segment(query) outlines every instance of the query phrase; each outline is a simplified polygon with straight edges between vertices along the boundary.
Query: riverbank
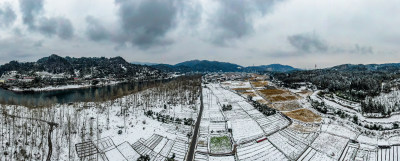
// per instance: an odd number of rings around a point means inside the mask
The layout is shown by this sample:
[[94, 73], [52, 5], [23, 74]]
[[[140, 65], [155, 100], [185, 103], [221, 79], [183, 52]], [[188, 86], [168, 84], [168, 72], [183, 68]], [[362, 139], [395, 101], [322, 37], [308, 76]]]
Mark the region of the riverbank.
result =
[[49, 86], [38, 88], [25, 88], [15, 87], [3, 88], [3, 89], [15, 92], [37, 92], [54, 91], [61, 90], [78, 89], [83, 88], [98, 87], [111, 85], [115, 85], [123, 82], [119, 81], [111, 81], [108, 83], [103, 83], [95, 85], [89, 84], [74, 84], [58, 86]]

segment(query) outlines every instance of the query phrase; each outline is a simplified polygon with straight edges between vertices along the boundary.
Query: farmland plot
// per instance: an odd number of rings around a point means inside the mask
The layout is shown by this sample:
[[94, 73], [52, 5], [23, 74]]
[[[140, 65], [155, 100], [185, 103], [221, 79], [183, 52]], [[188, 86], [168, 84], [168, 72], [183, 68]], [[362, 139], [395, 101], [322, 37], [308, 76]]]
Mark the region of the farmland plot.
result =
[[257, 118], [256, 120], [260, 125], [266, 134], [268, 134], [272, 133], [289, 125], [289, 121], [287, 120], [279, 114], [276, 114], [266, 117]]
[[321, 131], [325, 131], [329, 133], [337, 135], [348, 138], [352, 139], [356, 139], [357, 135], [358, 134], [354, 131], [346, 127], [338, 125], [332, 124], [327, 124], [329, 125], [323, 124], [321, 128]]
[[198, 161], [209, 161], [209, 156], [201, 153], [196, 153], [195, 155], [195, 159], [193, 160]]
[[344, 161], [353, 160], [355, 159], [358, 148], [359, 145], [357, 144], [351, 143], [349, 142], [341, 155], [339, 159], [339, 161]]
[[295, 122], [293, 122], [288, 128], [299, 132], [306, 133], [312, 133], [318, 131], [320, 126], [316, 124], [306, 124]]
[[400, 158], [400, 146], [391, 146], [387, 148], [379, 148], [377, 152], [377, 161], [398, 161]]
[[209, 125], [209, 133], [225, 133], [227, 131], [226, 128], [226, 123], [224, 122], [211, 122]]
[[283, 152], [287, 156], [291, 159], [293, 160], [299, 157], [308, 147], [307, 145], [292, 137], [288, 135], [285, 135], [285, 133], [278, 132], [276, 133], [275, 133], [269, 137], [270, 142]]
[[225, 117], [226, 115], [227, 120], [231, 120], [242, 119], [250, 118], [250, 117], [246, 112], [241, 109], [239, 110], [234, 110], [224, 111]]
[[[141, 155], [137, 153], [131, 146], [128, 142], [125, 142], [117, 146], [117, 148], [124, 157], [125, 158], [129, 161], [133, 161], [137, 160], [140, 156]], [[111, 158], [109, 158], [109, 160], [114, 160]]]
[[210, 110], [208, 113], [210, 120], [211, 121], [224, 121], [225, 119], [221, 112], [218, 110]]
[[[365, 161], [366, 160], [372, 161], [376, 161], [376, 153], [374, 153], [369, 150], [362, 149], [358, 149], [356, 155], [355, 160]], [[372, 155], [374, 156], [371, 156]]]
[[197, 146], [196, 150], [202, 152], [209, 152], [208, 147], [208, 136], [203, 135], [198, 138]]
[[345, 147], [348, 141], [348, 139], [326, 133], [321, 133], [315, 140], [312, 144], [311, 146], [316, 149], [325, 153], [330, 156], [336, 160], [340, 158], [341, 152]]
[[244, 139], [249, 137], [258, 136], [263, 134], [263, 132], [259, 125], [252, 119], [235, 119], [237, 120], [232, 120], [232, 134], [235, 141], [240, 141], [238, 140]]
[[236, 103], [244, 110], [247, 111], [254, 110], [255, 109], [252, 105], [245, 101], [241, 101]]
[[115, 149], [110, 150], [106, 152], [105, 151], [105, 155], [109, 160], [118, 161], [127, 161], [127, 160], [119, 150], [115, 148]]
[[273, 105], [274, 108], [280, 111], [290, 111], [302, 108], [302, 107], [297, 100], [288, 100], [290, 101], [279, 102], [275, 102]]
[[183, 141], [177, 140], [176, 140], [169, 154], [168, 153], [168, 157], [172, 157], [173, 155], [174, 153], [176, 157], [176, 160], [184, 160], [186, 155], [186, 153], [188, 149], [188, 143]]
[[209, 161], [235, 161], [235, 160], [234, 156], [210, 156], [209, 159]]
[[224, 82], [223, 84], [220, 84], [224, 87], [227, 87], [233, 89], [247, 88], [251, 88], [251, 86], [249, 82], [245, 81], [228, 81]]
[[264, 87], [268, 85], [268, 81], [253, 81], [249, 82], [251, 83], [253, 87]]
[[159, 155], [161, 155], [165, 157], [168, 155], [174, 143], [174, 141], [172, 140], [168, 140], [167, 142], [159, 153]]
[[255, 141], [240, 145], [237, 149], [237, 155], [239, 160], [264, 161], [281, 161], [288, 160], [283, 153], [282, 153], [277, 149], [269, 142], [267, 140], [257, 143]]
[[289, 117], [303, 122], [307, 122], [311, 123], [316, 122], [320, 122], [322, 120], [321, 116], [320, 116], [316, 114], [310, 110], [306, 109], [302, 108], [304, 109], [293, 110], [295, 111], [285, 112], [284, 114]]
[[336, 160], [322, 153], [317, 151], [314, 149], [310, 147], [300, 156], [301, 157], [297, 160], [300, 161], [333, 161]]
[[294, 139], [303, 143], [307, 145], [309, 145], [317, 138], [318, 134], [319, 133], [314, 132], [310, 133], [305, 133], [291, 129], [292, 128], [287, 128], [280, 131], [278, 132], [280, 133], [284, 136], [286, 136]]
[[171, 140], [161, 136], [157, 135], [152, 135], [151, 137], [146, 140], [142, 138], [137, 141], [133, 144], [132, 143], [132, 147], [138, 154], [143, 155], [149, 155], [151, 159], [160, 160], [165, 160], [166, 157], [172, 157], [173, 154], [175, 154], [177, 160], [183, 160], [185, 156], [188, 149], [188, 144], [187, 142], [180, 139], [179, 136], [174, 140]]
[[231, 152], [232, 146], [230, 138], [227, 136], [212, 136], [210, 140], [210, 152], [213, 153], [226, 153]]
[[153, 150], [158, 153], [159, 153], [168, 141], [168, 139], [163, 137], [161, 141], [160, 141], [158, 145], [157, 144]]

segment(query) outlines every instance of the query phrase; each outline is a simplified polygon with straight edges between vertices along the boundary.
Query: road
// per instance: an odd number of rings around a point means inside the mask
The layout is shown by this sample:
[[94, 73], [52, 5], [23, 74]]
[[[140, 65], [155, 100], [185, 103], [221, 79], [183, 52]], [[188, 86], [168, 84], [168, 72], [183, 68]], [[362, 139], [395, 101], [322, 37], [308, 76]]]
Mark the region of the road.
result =
[[187, 158], [187, 161], [193, 161], [194, 159], [194, 154], [196, 146], [199, 129], [200, 123], [202, 116], [203, 108], [203, 100], [202, 87], [201, 89], [201, 93], [200, 98], [201, 101], [199, 114], [196, 122], [195, 127], [192, 138], [190, 145], [189, 151], [186, 158]]

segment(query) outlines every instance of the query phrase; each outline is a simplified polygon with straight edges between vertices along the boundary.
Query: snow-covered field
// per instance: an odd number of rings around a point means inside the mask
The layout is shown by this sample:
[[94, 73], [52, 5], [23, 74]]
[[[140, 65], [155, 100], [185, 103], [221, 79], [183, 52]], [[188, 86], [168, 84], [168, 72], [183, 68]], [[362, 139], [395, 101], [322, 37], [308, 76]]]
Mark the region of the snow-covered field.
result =
[[[381, 132], [372, 132], [367, 130], [363, 127], [359, 127], [350, 120], [342, 119], [339, 117], [329, 117], [329, 115], [322, 114], [322, 121], [314, 123], [301, 122], [297, 120], [292, 123], [279, 114], [266, 117], [245, 100], [246, 98], [242, 92], [237, 92], [231, 89], [247, 88], [246, 84], [239, 81], [233, 82], [231, 81], [227, 83], [221, 83], [223, 88], [216, 84], [206, 84], [211, 94], [213, 104], [218, 105], [213, 107], [213, 115], [218, 115], [222, 112], [224, 119], [230, 122], [232, 129], [232, 138], [238, 146], [236, 156], [236, 160], [334, 160], [352, 160], [356, 159], [361, 160], [379, 160], [379, 155], [383, 158], [390, 156], [398, 156], [393, 151], [397, 150], [397, 146], [390, 146], [391, 151], [378, 147], [378, 145], [393, 145], [400, 143], [400, 134], [396, 130]], [[386, 120], [366, 118], [356, 111], [360, 109], [360, 104], [338, 98], [331, 100], [325, 99], [317, 96], [316, 92], [313, 94], [309, 93], [313, 99], [325, 102], [324, 104], [333, 108], [345, 111], [351, 114], [357, 115], [360, 122], [369, 121], [374, 122], [391, 123], [396, 120], [396, 115], [386, 119]], [[307, 99], [305, 98], [298, 101], [300, 105], [318, 114], [311, 106]], [[232, 105], [232, 110], [222, 111], [221, 105]], [[263, 142], [270, 143], [270, 148], [264, 147]], [[211, 123], [209, 127], [214, 129], [217, 127]], [[267, 138], [259, 143], [255, 142], [263, 138]], [[266, 153], [258, 150], [266, 148]], [[294, 93], [303, 92], [302, 91], [290, 91]], [[269, 156], [268, 159], [259, 156]], [[219, 104], [220, 109], [216, 110]], [[386, 137], [378, 137], [377, 135]], [[276, 155], [271, 156], [271, 153]], [[247, 92], [252, 90], [245, 90]]]
[[326, 154], [333, 158], [337, 160], [340, 156], [347, 143], [349, 140], [348, 139], [333, 135], [326, 133], [321, 133], [315, 140], [312, 144], [311, 147], [315, 148], [315, 149], [325, 153]]
[[253, 142], [241, 145], [237, 148], [237, 152], [238, 160], [260, 161], [267, 161], [265, 160], [272, 161], [281, 161], [288, 160], [283, 153], [282, 153], [272, 145], [269, 141], [266, 140], [259, 143]]
[[321, 127], [321, 131], [325, 131], [325, 132], [340, 136], [345, 137], [352, 139], [356, 139], [357, 137], [357, 132], [353, 131], [350, 129], [343, 126], [332, 124], [323, 124]]

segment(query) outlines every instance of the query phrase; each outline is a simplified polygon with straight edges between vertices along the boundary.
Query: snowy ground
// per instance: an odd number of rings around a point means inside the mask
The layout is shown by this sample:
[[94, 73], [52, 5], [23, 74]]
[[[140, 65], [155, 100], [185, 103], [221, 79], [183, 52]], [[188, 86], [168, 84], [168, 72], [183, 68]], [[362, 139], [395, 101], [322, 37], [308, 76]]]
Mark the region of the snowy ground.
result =
[[[247, 88], [246, 84], [239, 81], [233, 82], [231, 81], [227, 83], [221, 83], [224, 88], [220, 88], [219, 84], [206, 84], [209, 89], [203, 90], [203, 92], [208, 90], [212, 98], [207, 101], [215, 102], [207, 104], [214, 104], [213, 111], [207, 111], [215, 113], [209, 116], [220, 116], [221, 110], [217, 110], [218, 105], [227, 104], [232, 105], [232, 110], [222, 111], [225, 120], [230, 122], [232, 129], [232, 138], [238, 146], [237, 156], [236, 160], [272, 160], [285, 160], [284, 158], [292, 160], [355, 160], [353, 159], [363, 160], [367, 159], [372, 160], [379, 157], [398, 156], [395, 150], [400, 149], [395, 145], [400, 143], [400, 132], [395, 130], [380, 132], [372, 132], [356, 125], [350, 121], [339, 117], [332, 117], [328, 115], [321, 114], [323, 118], [321, 122], [317, 123], [306, 123], [299, 121], [285, 129], [281, 129], [277, 128], [278, 131], [272, 131], [270, 136], [266, 135], [265, 130], [271, 127], [272, 121], [266, 121], [264, 129], [264, 119], [259, 119], [263, 115], [258, 115], [252, 106], [248, 106], [245, 100], [247, 92], [253, 92], [247, 89], [245, 94], [231, 89], [238, 88]], [[324, 99], [319, 101], [323, 101], [329, 106], [357, 115], [360, 121], [364, 121], [387, 123], [391, 123], [397, 121], [396, 115], [386, 119], [376, 119], [366, 118], [357, 113], [360, 104], [336, 98], [334, 101]], [[320, 113], [313, 109], [305, 97], [299, 100], [300, 105], [320, 115]], [[263, 134], [268, 139], [261, 142], [272, 143], [268, 147], [264, 147], [254, 141], [262, 138]], [[259, 156], [265, 153], [257, 150], [267, 148], [265, 155], [275, 153], [277, 154], [266, 159]], [[392, 151], [384, 150], [377, 145], [384, 146], [390, 145]], [[315, 93], [309, 93], [313, 99], [319, 99]], [[290, 90], [294, 93], [301, 93], [302, 89], [298, 90]], [[208, 127], [214, 128], [209, 124], [203, 124], [204, 129]], [[256, 96], [252, 98], [258, 100], [263, 99]], [[352, 109], [341, 105], [351, 106], [355, 108]], [[260, 133], [259, 126], [265, 132]], [[239, 140], [245, 140], [245, 142], [238, 143]], [[211, 157], [209, 157], [203, 160], [211, 160]], [[251, 137], [254, 133], [257, 137]], [[262, 134], [257, 136], [256, 132]], [[284, 120], [277, 119], [279, 122]], [[240, 129], [239, 132], [234, 129]], [[353, 144], [352, 140], [356, 141]]]
[[[156, 94], [150, 89], [112, 101], [97, 103], [79, 103], [71, 105], [55, 105], [51, 108], [41, 109], [30, 109], [18, 106], [2, 106], [3, 111], [0, 117], [0, 145], [0, 161], [7, 160], [45, 160], [48, 152], [48, 137], [51, 123], [58, 123], [50, 135], [53, 147], [52, 160], [79, 160], [75, 147], [77, 143], [88, 142], [99, 148], [101, 155], [92, 155], [109, 161], [126, 160], [135, 160], [141, 155], [149, 155], [152, 160], [163, 160], [174, 155], [176, 160], [184, 160], [190, 143], [187, 134], [192, 131], [192, 126], [185, 125], [170, 121], [163, 122], [158, 119], [156, 114], [167, 115], [177, 118], [196, 118], [199, 107], [199, 99], [193, 104], [179, 100], [191, 95], [181, 91], [182, 95], [175, 95], [168, 90], [163, 94]], [[291, 122], [279, 113], [266, 117], [246, 101], [246, 97], [243, 97], [232, 90], [230, 86], [222, 87], [219, 83], [205, 85], [202, 92], [203, 96], [204, 109], [202, 117], [195, 156], [195, 160], [214, 161], [249, 160], [353, 160], [357, 158], [387, 160], [385, 157], [400, 156], [396, 152], [400, 150], [400, 132], [395, 130], [372, 132], [359, 127], [348, 121], [339, 118], [321, 114], [324, 119], [319, 123], [306, 123], [298, 121]], [[209, 155], [211, 148], [210, 139], [216, 136], [227, 136], [231, 142], [232, 148], [236, 147], [236, 154], [227, 148], [215, 153], [227, 153], [222, 155]], [[232, 87], [246, 87], [247, 84], [236, 83], [230, 82]], [[223, 105], [232, 105], [232, 109], [225, 111], [221, 110]], [[301, 104], [314, 111], [306, 101]], [[144, 114], [150, 110], [154, 112], [150, 117]], [[359, 116], [360, 120], [364, 119], [370, 121], [370, 119]], [[340, 104], [330, 104], [335, 107]], [[176, 103], [167, 103], [172, 100]], [[314, 93], [313, 98], [318, 99]]]

